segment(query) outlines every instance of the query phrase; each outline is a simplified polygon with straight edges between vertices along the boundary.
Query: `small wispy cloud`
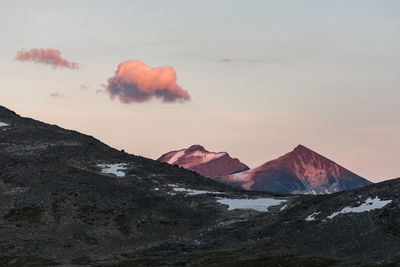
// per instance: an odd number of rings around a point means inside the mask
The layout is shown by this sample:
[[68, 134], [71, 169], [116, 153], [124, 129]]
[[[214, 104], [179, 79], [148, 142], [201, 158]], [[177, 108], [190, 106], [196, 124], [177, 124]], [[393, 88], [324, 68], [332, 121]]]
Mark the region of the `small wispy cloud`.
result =
[[232, 60], [227, 58], [222, 59], [218, 60], [221, 62], [228, 63], [232, 62]]
[[61, 57], [61, 53], [59, 50], [48, 48], [49, 49], [37, 48], [33, 48], [29, 50], [23, 50], [17, 51], [17, 56], [16, 54], [15, 60], [23, 62], [33, 62], [39, 64], [50, 65], [55, 69], [60, 68], [79, 69], [79, 64], [74, 62], [70, 62], [70, 61], [66, 59]]
[[66, 96], [61, 92], [54, 92], [50, 94], [50, 97], [55, 98], [62, 98]]
[[86, 82], [80, 85], [80, 90], [84, 91], [89, 89], [89, 84]]
[[212, 62], [223, 63], [236, 63], [234, 62], [241, 63], [263, 63], [269, 61], [277, 61], [272, 59], [268, 60], [260, 58], [255, 58], [235, 57], [227, 57], [221, 58], [209, 56], [204, 56], [193, 54], [187, 54], [186, 57], [195, 58], [196, 58]]

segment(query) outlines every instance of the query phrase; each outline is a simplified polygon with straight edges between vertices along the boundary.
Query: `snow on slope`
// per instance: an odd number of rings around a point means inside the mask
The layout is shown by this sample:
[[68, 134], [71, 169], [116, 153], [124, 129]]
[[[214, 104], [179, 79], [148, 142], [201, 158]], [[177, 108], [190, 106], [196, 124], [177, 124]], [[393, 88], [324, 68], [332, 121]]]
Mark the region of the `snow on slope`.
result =
[[183, 150], [177, 151], [167, 162], [167, 163], [172, 164], [176, 163], [179, 159], [180, 158], [185, 155], [185, 151], [186, 151], [184, 148]]
[[124, 170], [126, 170], [126, 163], [121, 163], [117, 164], [98, 164], [98, 166], [102, 168], [102, 173], [107, 174], [112, 174], [118, 177], [122, 177], [126, 175], [125, 174]]
[[[332, 219], [341, 214], [354, 213], [358, 213], [369, 212], [373, 210], [380, 209], [384, 207], [392, 202], [392, 200], [382, 200], [377, 196], [374, 198], [368, 197], [365, 201], [358, 206], [354, 207], [349, 207], [351, 206], [345, 207], [339, 211], [337, 211], [326, 217], [326, 219], [322, 219], [322, 221], [325, 221], [329, 219]], [[316, 216], [322, 213], [323, 212], [314, 212], [304, 219], [309, 222], [316, 221]]]
[[185, 193], [189, 195], [193, 195], [208, 194], [225, 194], [222, 192], [217, 192], [202, 190], [189, 189], [178, 186], [180, 185], [172, 184], [167, 184], [171, 187], [172, 187], [175, 192], [180, 192]]
[[193, 156], [201, 158], [201, 163], [205, 163], [223, 156], [227, 154], [224, 152], [217, 153], [213, 152], [196, 151], [192, 153], [191, 152], [190, 156]]
[[233, 174], [230, 176], [233, 181], [235, 182], [239, 182], [241, 183], [241, 187], [246, 190], [251, 190], [251, 186], [254, 184], [254, 180], [252, 178], [253, 172], [255, 171], [251, 170], [247, 170], [249, 171], [240, 172], [235, 174]]
[[331, 219], [335, 217], [340, 214], [351, 213], [359, 213], [366, 212], [377, 209], [380, 209], [393, 201], [391, 200], [382, 200], [377, 196], [374, 198], [367, 198], [367, 200], [359, 206], [357, 207], [346, 207], [339, 211], [334, 213], [326, 218]]
[[228, 205], [228, 210], [239, 209], [252, 209], [258, 211], [264, 212], [268, 211], [268, 208], [272, 206], [276, 206], [287, 201], [288, 200], [269, 198], [247, 199], [233, 199], [223, 198], [219, 198], [218, 197], [217, 202], [226, 205]]
[[224, 152], [217, 153], [213, 152], [201, 151], [189, 151], [188, 153], [188, 149], [185, 149], [174, 152], [173, 156], [166, 162], [170, 164], [175, 164], [183, 157], [187, 158], [192, 157], [194, 157], [198, 159], [195, 161], [189, 162], [183, 165], [182, 167], [186, 168], [191, 166], [208, 162], [216, 159], [225, 155], [227, 154]]
[[[285, 199], [266, 198], [250, 199], [245, 198], [243, 199], [237, 199], [217, 197], [215, 202], [228, 206], [228, 210], [241, 209], [251, 209], [262, 212], [267, 212], [270, 206], [277, 206], [288, 201]], [[175, 192], [180, 193], [184, 193], [191, 196], [196, 195], [209, 194], [218, 195], [225, 194], [222, 192], [209, 191], [203, 190], [189, 189], [181, 187], [176, 184], [168, 184]], [[281, 211], [288, 207], [286, 204], [280, 208], [280, 212]], [[167, 193], [170, 195], [176, 195], [176, 193]]]
[[308, 221], [315, 221], [316, 220], [315, 217], [316, 216], [322, 212], [314, 212], [314, 213], [308, 216], [305, 220]]

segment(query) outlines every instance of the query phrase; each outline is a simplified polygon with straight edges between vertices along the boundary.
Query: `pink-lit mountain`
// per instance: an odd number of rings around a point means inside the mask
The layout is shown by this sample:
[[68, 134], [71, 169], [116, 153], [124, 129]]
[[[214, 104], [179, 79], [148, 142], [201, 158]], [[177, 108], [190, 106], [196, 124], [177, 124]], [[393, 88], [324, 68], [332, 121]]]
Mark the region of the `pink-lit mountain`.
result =
[[225, 152], [220, 152], [216, 153], [207, 151], [203, 146], [198, 145], [194, 145], [188, 148], [175, 151], [169, 152], [161, 156], [158, 160], [164, 162], [177, 165], [186, 169], [194, 171], [200, 174], [205, 177], [214, 178], [225, 176], [239, 172], [249, 170], [249, 167], [235, 158], [231, 158], [229, 154]]
[[301, 145], [299, 145], [292, 151], [274, 160], [268, 162], [256, 168], [250, 170], [235, 174], [218, 178], [220, 181], [249, 190], [265, 191], [281, 193], [318, 194], [325, 194], [362, 187], [372, 183], [319, 154]]

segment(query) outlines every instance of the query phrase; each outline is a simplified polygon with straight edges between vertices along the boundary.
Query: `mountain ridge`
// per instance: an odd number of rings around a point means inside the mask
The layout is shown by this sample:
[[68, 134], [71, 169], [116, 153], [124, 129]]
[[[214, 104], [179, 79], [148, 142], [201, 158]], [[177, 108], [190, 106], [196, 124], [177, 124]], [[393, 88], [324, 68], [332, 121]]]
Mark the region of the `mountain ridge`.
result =
[[246, 190], [252, 190], [281, 193], [286, 194], [327, 194], [345, 190], [353, 189], [371, 184], [371, 182], [360, 176], [350, 171], [333, 161], [303, 145], [300, 144], [291, 151], [275, 159], [266, 162], [258, 167], [251, 169], [246, 165], [242, 164], [238, 158], [232, 159], [227, 152], [213, 152], [207, 151], [202, 145], [193, 145], [188, 148], [172, 151], [164, 154], [157, 160], [171, 164], [175, 164], [186, 169], [194, 171], [202, 175], [233, 186], [242, 188]]

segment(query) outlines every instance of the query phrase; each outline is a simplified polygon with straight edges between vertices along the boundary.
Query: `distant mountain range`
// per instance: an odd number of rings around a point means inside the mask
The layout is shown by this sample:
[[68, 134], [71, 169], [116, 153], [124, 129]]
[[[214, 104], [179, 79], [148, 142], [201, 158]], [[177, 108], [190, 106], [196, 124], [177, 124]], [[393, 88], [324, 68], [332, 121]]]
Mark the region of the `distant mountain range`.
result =
[[267, 162], [256, 168], [250, 170], [248, 166], [236, 159], [232, 159], [227, 152], [222, 152], [217, 153], [206, 151], [203, 146], [195, 145], [186, 149], [170, 152], [165, 154], [158, 159], [160, 161], [178, 165], [181, 167], [194, 171], [204, 176], [209, 177], [228, 184], [248, 190], [265, 191], [270, 192], [292, 194], [326, 194], [358, 188], [371, 184], [371, 182], [344, 168], [338, 164], [315, 152], [301, 145], [297, 146], [294, 150], [276, 159]]

